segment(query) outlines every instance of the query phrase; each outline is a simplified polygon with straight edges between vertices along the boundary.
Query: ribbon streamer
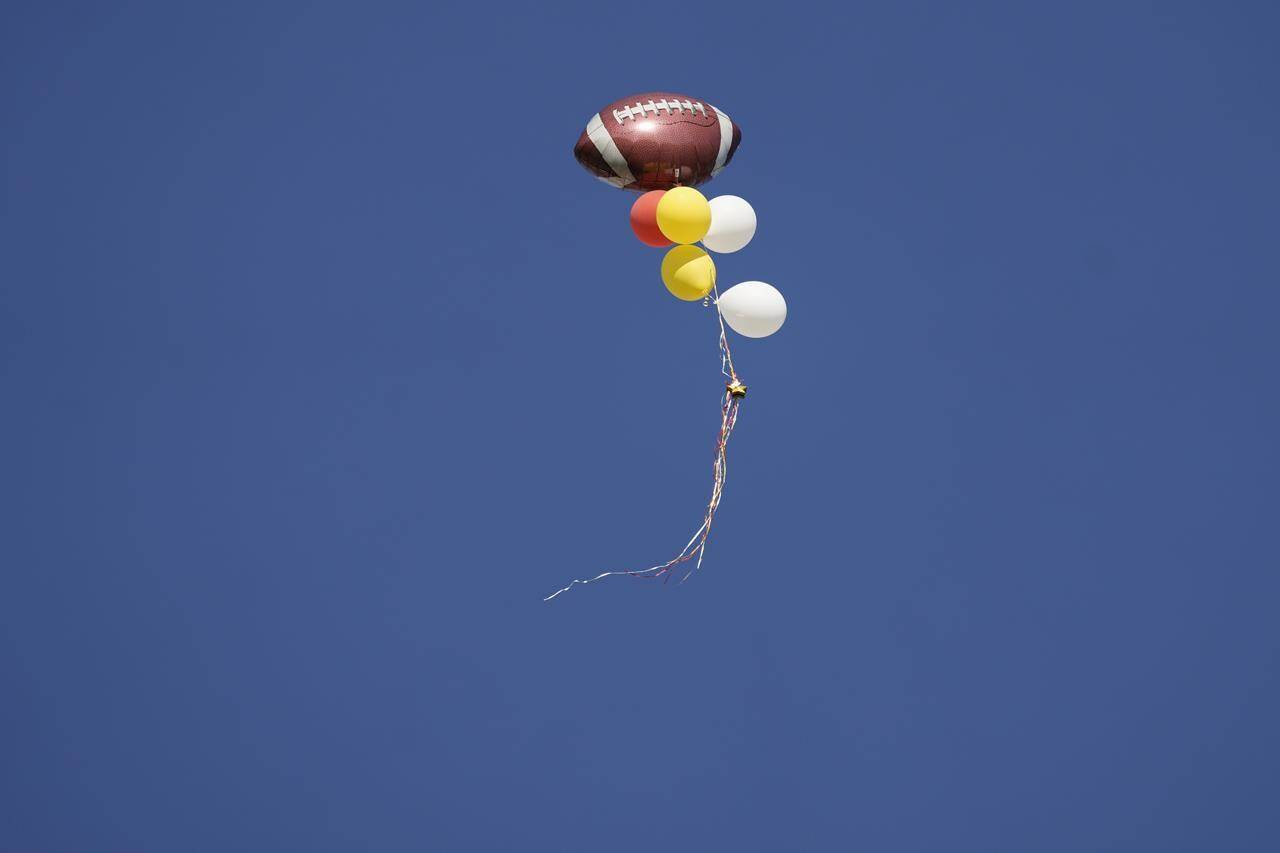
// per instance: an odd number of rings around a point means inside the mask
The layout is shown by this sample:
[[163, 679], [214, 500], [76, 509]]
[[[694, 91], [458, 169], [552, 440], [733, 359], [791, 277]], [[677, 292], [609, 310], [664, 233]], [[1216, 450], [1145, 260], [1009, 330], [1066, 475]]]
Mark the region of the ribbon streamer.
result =
[[542, 600], [549, 601], [580, 584], [584, 585], [613, 576], [622, 576], [669, 579], [672, 571], [678, 566], [696, 557], [696, 562], [681, 579], [681, 583], [701, 566], [713, 521], [722, 499], [727, 471], [727, 444], [736, 424], [740, 402], [745, 396], [747, 388], [738, 380], [726, 334], [725, 325], [718, 306], [719, 293], [712, 285], [717, 304], [716, 313], [719, 324], [719, 344], [722, 374], [727, 378], [722, 404], [722, 422], [716, 444], [716, 452], [713, 467], [713, 488], [702, 522], [684, 548], [672, 559], [662, 564], [639, 570], [608, 571], [591, 578], [574, 580]]

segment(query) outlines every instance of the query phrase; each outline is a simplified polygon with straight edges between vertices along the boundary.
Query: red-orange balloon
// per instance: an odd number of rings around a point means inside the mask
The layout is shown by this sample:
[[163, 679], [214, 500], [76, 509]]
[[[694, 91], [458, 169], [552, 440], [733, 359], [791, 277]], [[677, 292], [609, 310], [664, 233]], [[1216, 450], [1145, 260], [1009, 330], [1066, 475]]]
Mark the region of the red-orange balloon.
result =
[[644, 243], [651, 246], [660, 247], [671, 246], [672, 242], [662, 233], [657, 224], [656, 211], [658, 203], [666, 192], [665, 190], [655, 190], [642, 194], [633, 204], [630, 215], [631, 226], [637, 237]]

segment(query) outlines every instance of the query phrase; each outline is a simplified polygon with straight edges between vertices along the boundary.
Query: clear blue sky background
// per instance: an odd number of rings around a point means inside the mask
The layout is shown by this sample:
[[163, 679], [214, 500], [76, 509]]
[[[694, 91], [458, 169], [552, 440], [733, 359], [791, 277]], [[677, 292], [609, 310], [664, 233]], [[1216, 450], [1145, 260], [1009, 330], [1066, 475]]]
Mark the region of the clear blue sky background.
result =
[[[0, 518], [0, 848], [6, 851], [1148, 851], [1276, 850], [1280, 700], [1277, 509], [1280, 127], [1274, 3], [733, 5], [438, 8], [420, 3], [33, 4], [5, 10], [0, 32]], [[661, 87], [721, 104], [744, 128], [737, 160], [708, 190], [748, 197], [761, 216], [754, 244], [720, 261], [721, 283], [763, 278], [787, 294], [791, 318], [777, 337], [736, 343], [750, 394], [733, 442], [727, 495], [704, 570], [684, 587], [620, 580], [540, 601], [569, 578], [662, 561], [687, 539], [706, 499], [720, 388], [712, 313], [669, 297], [657, 277], [660, 254], [630, 236], [627, 196], [589, 178], [569, 152], [590, 113], [621, 95]]]

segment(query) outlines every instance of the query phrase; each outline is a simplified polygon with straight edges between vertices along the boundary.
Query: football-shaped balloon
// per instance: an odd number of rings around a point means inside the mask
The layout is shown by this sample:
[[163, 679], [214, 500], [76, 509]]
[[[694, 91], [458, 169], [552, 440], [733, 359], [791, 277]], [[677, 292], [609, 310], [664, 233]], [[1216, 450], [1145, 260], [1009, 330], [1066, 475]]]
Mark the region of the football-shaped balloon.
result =
[[726, 114], [705, 101], [667, 92], [652, 92], [629, 97], [608, 105], [589, 120], [574, 149], [575, 157], [582, 166], [601, 180], [614, 186], [642, 192], [679, 186], [696, 186], [710, 180], [732, 160], [741, 139], [741, 131]]

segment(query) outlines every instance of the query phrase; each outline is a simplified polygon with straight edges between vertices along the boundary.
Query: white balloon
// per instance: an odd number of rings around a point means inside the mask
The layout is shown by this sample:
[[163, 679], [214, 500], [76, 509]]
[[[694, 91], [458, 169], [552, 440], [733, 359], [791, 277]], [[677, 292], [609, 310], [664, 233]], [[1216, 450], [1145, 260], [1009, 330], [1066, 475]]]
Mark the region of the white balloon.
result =
[[762, 338], [773, 334], [782, 326], [786, 318], [787, 308], [782, 294], [774, 287], [764, 282], [748, 281], [733, 286], [719, 296], [717, 306], [726, 323], [737, 333], [749, 338]]
[[705, 247], [711, 251], [719, 253], [730, 253], [738, 251], [747, 245], [754, 235], [757, 225], [756, 215], [750, 204], [740, 197], [729, 195], [715, 197], [710, 200], [711, 216], [711, 225], [702, 242]]

